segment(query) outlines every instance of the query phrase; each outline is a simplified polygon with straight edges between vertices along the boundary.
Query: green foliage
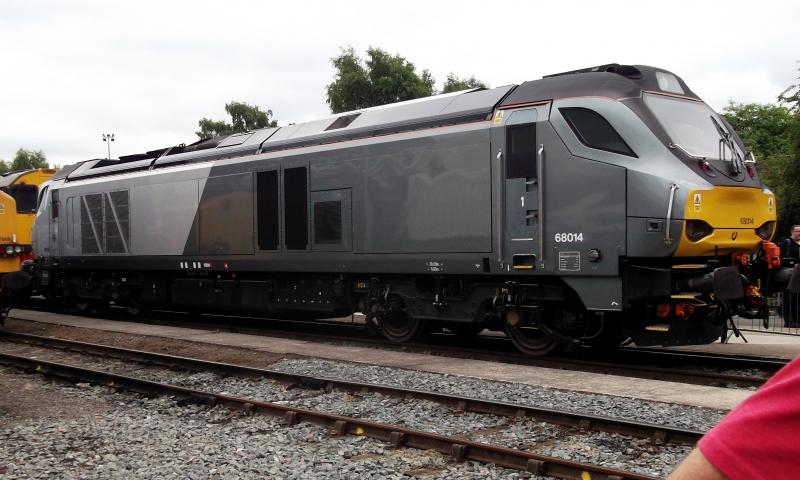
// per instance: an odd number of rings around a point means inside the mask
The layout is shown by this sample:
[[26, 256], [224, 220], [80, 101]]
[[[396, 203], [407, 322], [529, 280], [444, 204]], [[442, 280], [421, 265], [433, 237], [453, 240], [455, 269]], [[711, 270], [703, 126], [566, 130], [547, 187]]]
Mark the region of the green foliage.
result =
[[[788, 87], [778, 98], [779, 102], [787, 104], [788, 108], [797, 114], [800, 109], [800, 84], [796, 84]], [[797, 79], [800, 80], [800, 75]], [[799, 73], [800, 72], [800, 68], [798, 68]]]
[[258, 106], [254, 106], [241, 102], [233, 101], [225, 105], [225, 109], [231, 118], [231, 124], [221, 120], [212, 120], [204, 117], [198, 122], [200, 130], [195, 133], [202, 139], [233, 134], [263, 128], [277, 126], [277, 121], [271, 118], [274, 113], [270, 110], [262, 111]]
[[7, 174], [10, 170], [10, 165], [4, 160], [0, 160], [0, 175]]
[[434, 79], [427, 69], [418, 74], [414, 65], [402, 56], [390, 54], [378, 48], [368, 48], [366, 61], [359, 57], [352, 47], [341, 51], [340, 55], [331, 60], [336, 71], [334, 81], [327, 86], [327, 101], [333, 113], [338, 113], [434, 95]]
[[[366, 59], [361, 58], [352, 47], [342, 50], [338, 56], [330, 59], [335, 70], [334, 80], [326, 87], [328, 103], [333, 114], [430, 96], [438, 93], [434, 87], [435, 80], [427, 69], [417, 72], [414, 64], [398, 54], [392, 55], [379, 48], [370, 47], [367, 51]], [[477, 87], [488, 87], [485, 83], [472, 76], [468, 78], [460, 78], [452, 73], [447, 76], [442, 93], [447, 93]]]
[[752, 151], [758, 161], [757, 168], [762, 181], [774, 191], [779, 201], [779, 231], [781, 235], [792, 222], [788, 216], [790, 209], [784, 203], [793, 193], [787, 190], [785, 181], [786, 171], [789, 165], [791, 139], [790, 134], [793, 118], [791, 112], [784, 106], [773, 104], [759, 104], [755, 103], [745, 104], [730, 102], [722, 114], [738, 133], [748, 149]]
[[46, 160], [46, 157], [42, 150], [29, 150], [21, 148], [17, 150], [9, 165], [4, 161], [0, 162], [0, 171], [7, 169], [5, 173], [9, 171], [22, 171], [39, 168], [48, 168], [49, 166]]
[[198, 122], [200, 129], [199, 131], [195, 132], [197, 136], [203, 139], [227, 135], [234, 133], [233, 126], [223, 121], [216, 121], [204, 117]]
[[783, 106], [774, 104], [759, 104], [755, 103], [745, 104], [730, 102], [721, 113], [734, 128], [746, 145], [759, 159], [787, 153], [787, 148], [790, 144], [790, 130], [794, 119], [789, 109]]
[[488, 85], [472, 76], [468, 78], [460, 78], [452, 73], [449, 73], [443, 88], [442, 93], [446, 93], [475, 88], [488, 88]]
[[778, 226], [777, 235], [781, 237], [787, 236], [792, 225], [800, 223], [800, 86], [796, 85], [789, 88], [778, 97], [779, 104], [739, 104], [731, 102], [722, 113], [739, 134], [745, 144], [755, 155], [758, 161], [758, 170], [763, 182], [775, 192], [778, 204]]
[[800, 223], [800, 84], [796, 84], [789, 87], [778, 97], [778, 101], [782, 103], [791, 113], [792, 120], [788, 127], [788, 138], [787, 155], [780, 171], [783, 176], [781, 190], [782, 196], [778, 196], [779, 204], [779, 226], [781, 233], [787, 232], [791, 225]]
[[[787, 106], [787, 108], [794, 114], [794, 122], [790, 134], [794, 151], [796, 158], [800, 157], [800, 84], [795, 84], [787, 88], [778, 98], [779, 102]], [[797, 79], [800, 80], [800, 75]]]

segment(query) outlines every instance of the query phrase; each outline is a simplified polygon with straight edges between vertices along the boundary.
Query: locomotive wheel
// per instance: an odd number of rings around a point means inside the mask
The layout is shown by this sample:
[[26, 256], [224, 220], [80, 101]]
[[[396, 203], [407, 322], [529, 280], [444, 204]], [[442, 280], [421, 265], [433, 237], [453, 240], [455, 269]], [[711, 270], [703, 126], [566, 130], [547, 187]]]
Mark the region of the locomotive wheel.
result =
[[418, 337], [424, 331], [424, 321], [409, 316], [403, 311], [397, 312], [387, 312], [381, 315], [379, 320], [382, 334], [385, 338], [392, 342], [399, 343], [410, 341]]
[[74, 300], [74, 306], [81, 315], [92, 316], [100, 316], [105, 314], [109, 306], [108, 302], [104, 300], [87, 299], [83, 298], [78, 298]]
[[139, 318], [149, 316], [151, 313], [148, 308], [147, 308], [138, 302], [134, 300], [129, 300], [124, 306], [127, 315], [133, 318]]
[[77, 298], [74, 302], [74, 306], [78, 311], [79, 313], [84, 314], [89, 314], [92, 309], [92, 303], [87, 299], [81, 298]]
[[393, 294], [388, 300], [388, 305], [378, 312], [375, 317], [379, 326], [382, 335], [389, 341], [397, 343], [406, 342], [416, 338], [422, 334], [425, 329], [425, 322], [417, 318], [414, 318], [408, 315], [404, 308], [404, 304], [401, 298]]
[[523, 321], [520, 314], [513, 310], [508, 312], [505, 323], [506, 333], [516, 348], [527, 355], [539, 356], [545, 355], [553, 350], [557, 345], [557, 341], [538, 328]]

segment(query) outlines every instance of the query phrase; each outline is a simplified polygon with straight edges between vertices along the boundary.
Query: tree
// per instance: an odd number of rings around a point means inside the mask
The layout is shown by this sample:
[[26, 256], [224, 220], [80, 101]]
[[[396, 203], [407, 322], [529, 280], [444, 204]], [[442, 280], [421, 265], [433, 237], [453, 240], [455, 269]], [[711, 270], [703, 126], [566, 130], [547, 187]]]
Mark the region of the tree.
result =
[[774, 104], [762, 104], [754, 103], [746, 104], [736, 103], [731, 101], [721, 113], [734, 128], [745, 144], [759, 159], [788, 153], [787, 149], [791, 143], [791, 126], [793, 122], [793, 115], [785, 106]]
[[488, 88], [488, 85], [472, 76], [468, 78], [459, 78], [451, 72], [448, 76], [443, 88], [442, 93], [446, 93], [469, 89], [476, 88]]
[[775, 193], [778, 200], [778, 235], [785, 235], [791, 225], [797, 222], [797, 215], [800, 211], [800, 193], [787, 181], [792, 165], [791, 133], [794, 117], [787, 107], [776, 104], [759, 104], [755, 103], [745, 104], [730, 102], [722, 113], [725, 118], [738, 133], [748, 150], [752, 151], [758, 161], [758, 171], [763, 182]]
[[231, 123], [219, 120], [212, 120], [204, 117], [198, 122], [200, 130], [195, 133], [202, 139], [233, 134], [263, 128], [277, 126], [277, 121], [271, 118], [273, 114], [272, 110], [262, 111], [259, 107], [240, 102], [233, 101], [225, 105], [225, 109], [231, 118]]
[[10, 171], [10, 167], [8, 163], [4, 160], [0, 160], [0, 175], [4, 175]]
[[800, 84], [796, 84], [787, 88], [778, 98], [779, 102], [787, 106], [787, 108], [793, 113], [793, 122], [791, 128], [790, 136], [796, 159], [800, 159]]
[[791, 225], [800, 223], [800, 84], [790, 85], [778, 98], [778, 101], [785, 105], [791, 113], [792, 120], [789, 126], [789, 143], [787, 159], [782, 171], [784, 178], [782, 208], [779, 201], [779, 225], [785, 232]]
[[9, 165], [7, 165], [8, 171], [21, 171], [39, 168], [48, 168], [46, 157], [42, 150], [29, 150], [21, 148], [16, 152]]
[[800, 85], [793, 85], [786, 89], [778, 98], [778, 104], [739, 104], [731, 102], [722, 113], [726, 119], [737, 131], [748, 148], [753, 151], [759, 161], [758, 168], [761, 178], [776, 194], [778, 205], [778, 234], [782, 236], [787, 234], [791, 225], [800, 223]]
[[434, 94], [434, 79], [428, 70], [417, 73], [415, 66], [399, 54], [392, 55], [379, 48], [370, 47], [367, 51], [367, 57], [365, 61], [357, 55], [354, 49], [350, 47], [341, 51], [340, 55], [331, 60], [336, 72], [333, 82], [327, 85], [327, 101], [333, 113], [338, 113], [424, 97]]
[[[789, 109], [796, 113], [800, 110], [800, 84], [790, 85], [780, 96], [779, 94], [778, 101], [784, 104], [787, 104]], [[800, 75], [797, 79], [800, 80]], [[800, 73], [800, 66], [798, 70]]]

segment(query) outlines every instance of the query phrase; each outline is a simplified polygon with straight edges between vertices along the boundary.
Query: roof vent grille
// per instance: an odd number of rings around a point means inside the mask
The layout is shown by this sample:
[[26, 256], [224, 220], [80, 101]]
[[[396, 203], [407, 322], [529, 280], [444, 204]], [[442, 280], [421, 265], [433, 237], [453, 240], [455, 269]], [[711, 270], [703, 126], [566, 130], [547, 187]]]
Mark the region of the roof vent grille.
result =
[[327, 131], [344, 128], [350, 125], [357, 117], [361, 115], [361, 113], [355, 113], [353, 114], [347, 115], [339, 117], [330, 124], [325, 130]]
[[612, 64], [608, 64], [592, 67], [570, 71], [554, 74], [544, 76], [543, 78], [546, 78], [573, 74], [599, 72], [615, 73], [634, 80], [640, 80], [643, 76], [642, 72], [634, 66], [628, 65], [622, 65], [614, 63]]

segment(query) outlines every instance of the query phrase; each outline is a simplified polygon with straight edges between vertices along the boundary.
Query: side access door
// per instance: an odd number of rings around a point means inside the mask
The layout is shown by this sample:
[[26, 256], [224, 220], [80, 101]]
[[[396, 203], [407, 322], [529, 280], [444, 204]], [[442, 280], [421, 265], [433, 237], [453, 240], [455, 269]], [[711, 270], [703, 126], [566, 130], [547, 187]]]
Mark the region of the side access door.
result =
[[543, 158], [546, 147], [537, 136], [538, 122], [547, 121], [549, 104], [543, 104], [512, 109], [498, 110], [495, 114], [491, 131], [492, 155], [500, 163], [501, 211], [495, 213], [502, 219], [499, 225], [499, 256], [503, 270], [530, 273], [548, 268], [545, 247], [546, 224], [542, 221], [546, 218], [547, 212], [542, 185], [545, 172]]
[[[497, 225], [500, 236], [497, 244], [503, 269], [509, 273], [558, 275], [578, 293], [587, 308], [598, 310], [621, 310], [621, 286], [619, 274], [619, 258], [625, 254], [626, 214], [626, 169], [620, 165], [619, 155], [583, 146], [558, 112], [552, 109], [551, 103], [542, 104], [499, 110], [495, 113], [492, 128], [492, 156], [499, 161], [501, 211], [496, 210], [495, 215], [502, 221]], [[561, 137], [553, 127], [554, 118], [562, 126]], [[570, 142], [581, 145], [582, 150], [569, 151]], [[590, 122], [585, 128], [593, 128], [596, 124]]]

